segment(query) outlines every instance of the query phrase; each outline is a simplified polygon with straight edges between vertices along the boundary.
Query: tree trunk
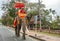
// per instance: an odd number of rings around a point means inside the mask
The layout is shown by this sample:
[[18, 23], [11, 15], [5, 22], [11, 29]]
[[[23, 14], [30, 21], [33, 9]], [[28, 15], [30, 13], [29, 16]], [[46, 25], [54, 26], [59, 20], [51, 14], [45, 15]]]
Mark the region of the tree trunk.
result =
[[50, 34], [50, 30], [51, 30], [49, 26], [49, 32]]

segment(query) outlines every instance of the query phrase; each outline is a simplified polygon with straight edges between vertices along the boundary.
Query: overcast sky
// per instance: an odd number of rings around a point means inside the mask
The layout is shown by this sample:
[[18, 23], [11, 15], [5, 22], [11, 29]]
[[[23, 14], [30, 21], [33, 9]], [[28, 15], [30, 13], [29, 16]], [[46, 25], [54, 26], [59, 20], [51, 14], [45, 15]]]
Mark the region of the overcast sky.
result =
[[[41, 0], [44, 2], [42, 3], [46, 5], [46, 8], [51, 8], [55, 10], [56, 10], [58, 16], [59, 14], [60, 16], [59, 12], [60, 14], [60, 0]], [[1, 5], [3, 2], [1, 1], [7, 2], [9, 0], [0, 0], [0, 6], [1, 7], [3, 5]], [[38, 2], [38, 0], [28, 0], [31, 2]], [[3, 11], [2, 11], [0, 7], [0, 18], [2, 15]]]

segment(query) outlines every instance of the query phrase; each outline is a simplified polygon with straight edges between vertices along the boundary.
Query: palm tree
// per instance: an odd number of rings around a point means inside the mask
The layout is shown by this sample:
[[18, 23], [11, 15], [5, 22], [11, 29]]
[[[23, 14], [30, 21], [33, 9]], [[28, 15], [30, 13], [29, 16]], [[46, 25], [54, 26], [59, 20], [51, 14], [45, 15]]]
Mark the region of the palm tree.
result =
[[[55, 14], [55, 10], [49, 9], [49, 10], [43, 10], [44, 11], [44, 14], [43, 15], [44, 15], [45, 22], [44, 23], [45, 23], [45, 25], [47, 25], [49, 29], [49, 33], [50, 33], [50, 27], [52, 26], [50, 25], [51, 23], [50, 22], [52, 22], [52, 16], [49, 14], [52, 13], [54, 15]], [[46, 24], [46, 21], [49, 22], [49, 23]], [[49, 19], [49, 20], [48, 19]], [[48, 21], [47, 20], [48, 20]]]

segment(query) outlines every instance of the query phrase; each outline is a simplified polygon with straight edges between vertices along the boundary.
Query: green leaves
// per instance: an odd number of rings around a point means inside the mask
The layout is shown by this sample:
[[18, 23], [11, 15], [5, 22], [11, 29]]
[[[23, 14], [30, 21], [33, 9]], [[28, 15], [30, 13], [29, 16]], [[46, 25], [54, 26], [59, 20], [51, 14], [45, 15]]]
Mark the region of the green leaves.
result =
[[13, 24], [13, 20], [15, 16], [16, 9], [14, 8], [13, 7], [13, 6], [15, 2], [14, 0], [12, 1], [11, 2], [7, 4], [8, 3], [4, 4], [3, 5], [2, 10], [3, 10], [7, 13], [1, 17], [4, 17], [2, 19], [2, 23], [8, 25], [12, 25]]
[[15, 15], [16, 9], [12, 8], [10, 8], [12, 9], [8, 8], [9, 14], [9, 16], [14, 17], [15, 17]]
[[33, 16], [38, 15], [38, 11], [36, 10], [34, 10], [29, 13]]
[[43, 10], [44, 14], [47, 15], [49, 14], [49, 11], [47, 10]]

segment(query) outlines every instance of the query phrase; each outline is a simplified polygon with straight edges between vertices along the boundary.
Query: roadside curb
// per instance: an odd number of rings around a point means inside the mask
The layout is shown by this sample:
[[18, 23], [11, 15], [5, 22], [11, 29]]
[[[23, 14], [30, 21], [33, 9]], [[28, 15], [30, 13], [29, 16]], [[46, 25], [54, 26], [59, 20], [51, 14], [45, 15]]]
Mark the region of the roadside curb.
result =
[[[28, 36], [41, 41], [45, 41], [47, 40], [41, 39], [31, 35], [26, 34], [24, 35], [28, 35]], [[20, 32], [20, 33], [24, 34], [21, 32]]]
[[45, 41], [46, 40], [35, 37], [31, 35], [28, 35], [31, 37], [37, 39], [41, 41]]

